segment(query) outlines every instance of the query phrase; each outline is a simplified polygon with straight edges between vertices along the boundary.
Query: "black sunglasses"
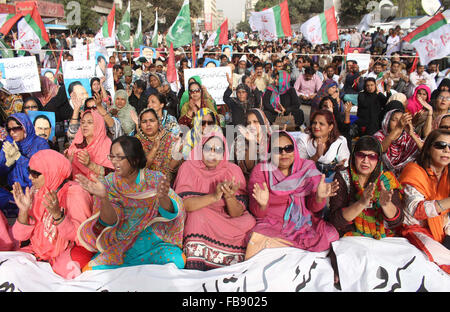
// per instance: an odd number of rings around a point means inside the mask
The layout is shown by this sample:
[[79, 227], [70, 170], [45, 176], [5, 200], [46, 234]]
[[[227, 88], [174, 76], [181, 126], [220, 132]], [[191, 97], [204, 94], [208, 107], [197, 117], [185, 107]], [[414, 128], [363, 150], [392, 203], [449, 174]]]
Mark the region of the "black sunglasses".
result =
[[41, 173], [35, 170], [32, 170], [28, 165], [28, 171], [31, 176], [35, 179], [37, 179], [41, 174]]
[[14, 131], [14, 132], [22, 130], [24, 128], [21, 126], [17, 126], [13, 127], [10, 128], [8, 126], [6, 129], [8, 133], [12, 131]]
[[279, 147], [275, 148], [274, 152], [278, 154], [282, 154], [283, 152], [283, 151], [289, 154], [290, 152], [291, 154], [294, 150], [294, 145], [292, 144], [288, 145], [287, 145], [283, 147]]
[[445, 142], [441, 141], [437, 141], [433, 143], [433, 147], [439, 150], [442, 150], [446, 148], [444, 147], [448, 147], [450, 150], [450, 143]]

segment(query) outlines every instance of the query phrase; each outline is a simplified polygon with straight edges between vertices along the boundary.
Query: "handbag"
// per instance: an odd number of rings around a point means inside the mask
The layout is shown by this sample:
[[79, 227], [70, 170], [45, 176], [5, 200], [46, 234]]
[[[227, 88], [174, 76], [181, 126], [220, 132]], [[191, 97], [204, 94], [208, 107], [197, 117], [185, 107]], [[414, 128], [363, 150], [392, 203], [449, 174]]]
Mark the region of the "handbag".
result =
[[273, 124], [279, 126], [281, 130], [282, 128], [283, 130], [286, 125], [286, 131], [295, 131], [296, 127], [294, 116], [292, 114], [286, 115], [279, 114], [276, 118]]

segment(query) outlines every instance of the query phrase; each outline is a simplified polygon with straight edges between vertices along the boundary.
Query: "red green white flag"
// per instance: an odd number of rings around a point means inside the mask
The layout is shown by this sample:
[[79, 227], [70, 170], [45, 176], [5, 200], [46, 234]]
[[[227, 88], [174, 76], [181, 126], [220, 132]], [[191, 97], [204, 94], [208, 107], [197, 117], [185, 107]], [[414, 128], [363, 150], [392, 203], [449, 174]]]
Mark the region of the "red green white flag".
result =
[[421, 65], [426, 65], [432, 60], [444, 58], [450, 54], [450, 26], [442, 13], [439, 13], [432, 17], [428, 21], [406, 36], [401, 39], [410, 43], [416, 50], [419, 56]]
[[338, 40], [338, 30], [334, 6], [319, 15], [314, 16], [301, 25], [300, 31], [305, 39], [314, 45], [319, 44], [326, 44]]
[[115, 46], [115, 2], [106, 20], [103, 24], [101, 28], [96, 35], [94, 41], [95, 45], [100, 46], [98, 47], [104, 48], [112, 46]]
[[24, 50], [28, 51], [32, 53], [37, 53], [49, 42], [49, 38], [43, 22], [39, 14], [35, 8], [32, 15], [28, 14], [18, 21], [17, 25], [18, 33], [18, 40], [21, 44]]
[[286, 0], [278, 5], [262, 11], [260, 12], [252, 12], [249, 21], [250, 26], [252, 30], [259, 32], [259, 35], [262, 40], [271, 41], [277, 40], [278, 38], [291, 37], [292, 33], [289, 15], [288, 2]]
[[210, 46], [217, 46], [220, 44], [228, 44], [228, 19], [226, 19], [222, 24], [216, 31], [217, 32], [212, 33], [205, 45], [205, 49], [206, 48]]

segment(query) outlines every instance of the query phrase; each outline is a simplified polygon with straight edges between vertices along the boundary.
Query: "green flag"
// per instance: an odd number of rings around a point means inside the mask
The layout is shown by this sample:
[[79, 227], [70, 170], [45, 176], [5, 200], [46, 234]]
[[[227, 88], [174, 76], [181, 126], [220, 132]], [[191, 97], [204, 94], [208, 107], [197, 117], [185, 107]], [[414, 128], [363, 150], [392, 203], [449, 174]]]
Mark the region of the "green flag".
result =
[[152, 46], [153, 48], [157, 48], [158, 46], [158, 12], [156, 9], [155, 17], [155, 21], [153, 34], [152, 41]]
[[133, 45], [135, 49], [141, 47], [139, 46], [143, 44], [142, 25], [141, 12], [141, 10], [139, 13], [139, 17], [137, 27], [134, 38], [133, 43]]
[[192, 43], [192, 35], [190, 19], [190, 13], [189, 0], [184, 0], [183, 4], [179, 13], [174, 22], [168, 31], [166, 38], [167, 45], [170, 46], [171, 43], [173, 43], [173, 48], [175, 49], [182, 46]]
[[130, 36], [130, 3], [129, 1], [127, 9], [124, 14], [118, 29], [117, 37], [118, 37], [120, 43], [124, 46], [127, 51], [131, 51]]

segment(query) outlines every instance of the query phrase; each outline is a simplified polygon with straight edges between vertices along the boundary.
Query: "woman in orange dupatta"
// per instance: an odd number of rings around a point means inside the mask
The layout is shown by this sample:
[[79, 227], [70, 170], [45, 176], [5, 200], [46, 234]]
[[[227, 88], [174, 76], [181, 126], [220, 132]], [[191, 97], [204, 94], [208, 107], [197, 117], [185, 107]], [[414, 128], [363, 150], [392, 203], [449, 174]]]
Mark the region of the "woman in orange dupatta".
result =
[[450, 225], [448, 212], [450, 211], [450, 186], [449, 175], [450, 153], [450, 131], [438, 129], [430, 133], [425, 142], [417, 163], [409, 163], [403, 170], [399, 180], [402, 184], [405, 192], [406, 208], [402, 234], [414, 245], [424, 252], [430, 260], [436, 263], [446, 272], [450, 274]]

